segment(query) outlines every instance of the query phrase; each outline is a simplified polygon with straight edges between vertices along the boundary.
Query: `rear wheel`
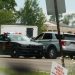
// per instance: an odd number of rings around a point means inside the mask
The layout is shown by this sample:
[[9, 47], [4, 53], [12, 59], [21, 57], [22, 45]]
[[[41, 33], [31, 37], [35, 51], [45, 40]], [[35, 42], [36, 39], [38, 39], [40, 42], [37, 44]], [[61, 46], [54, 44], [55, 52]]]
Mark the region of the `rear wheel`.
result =
[[70, 58], [73, 59], [73, 57], [74, 56], [70, 55]]
[[46, 58], [56, 59], [57, 57], [57, 51], [55, 47], [49, 47], [49, 48], [45, 57]]
[[42, 56], [40, 55], [35, 57], [37, 58], [35, 59], [42, 59]]

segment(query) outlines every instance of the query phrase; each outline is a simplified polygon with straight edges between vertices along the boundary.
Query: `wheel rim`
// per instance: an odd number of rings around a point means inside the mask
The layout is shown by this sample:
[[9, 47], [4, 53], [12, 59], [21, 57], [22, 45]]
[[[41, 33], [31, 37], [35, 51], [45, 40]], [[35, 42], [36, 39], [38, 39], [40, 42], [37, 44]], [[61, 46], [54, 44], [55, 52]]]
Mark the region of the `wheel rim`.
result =
[[16, 51], [14, 49], [13, 54], [16, 54]]
[[52, 48], [49, 53], [49, 56], [52, 58], [54, 55], [54, 50]]
[[11, 56], [11, 57], [16, 58], [20, 57], [19, 56], [16, 52], [15, 50], [14, 50]]

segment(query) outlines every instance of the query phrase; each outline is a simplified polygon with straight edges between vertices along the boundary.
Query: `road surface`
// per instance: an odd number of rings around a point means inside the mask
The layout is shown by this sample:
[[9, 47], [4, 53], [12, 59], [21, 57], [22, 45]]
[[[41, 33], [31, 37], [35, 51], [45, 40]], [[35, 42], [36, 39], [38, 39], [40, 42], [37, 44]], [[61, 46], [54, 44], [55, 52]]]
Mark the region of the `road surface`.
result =
[[[43, 59], [45, 58], [41, 59], [27, 58], [21, 58], [23, 57], [19, 58], [12, 58], [9, 56], [0, 56], [0, 67], [9, 66], [13, 64], [14, 66], [14, 64], [22, 67], [23, 65], [23, 67], [27, 66], [32, 69], [38, 71], [43, 71], [50, 72], [51, 68], [51, 65], [53, 61], [58, 63], [61, 64], [61, 62], [60, 58], [54, 59]], [[75, 60], [71, 60], [70, 58], [65, 58], [65, 62], [66, 68], [70, 67], [74, 67], [75, 63]]]

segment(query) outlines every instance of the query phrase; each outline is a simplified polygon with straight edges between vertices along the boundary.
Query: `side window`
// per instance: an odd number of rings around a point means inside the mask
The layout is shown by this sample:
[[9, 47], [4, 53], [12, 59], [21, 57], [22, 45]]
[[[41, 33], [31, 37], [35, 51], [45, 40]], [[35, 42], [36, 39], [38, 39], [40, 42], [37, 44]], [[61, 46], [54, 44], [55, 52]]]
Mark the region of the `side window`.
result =
[[59, 35], [57, 34], [55, 34], [56, 38], [59, 39], [59, 38], [64, 39], [64, 35], [57, 36]]
[[43, 38], [44, 33], [41, 34], [35, 38], [35, 40], [39, 40]]
[[48, 33], [45, 33], [43, 37], [43, 39], [52, 39], [52, 34]]
[[2, 35], [0, 35], [0, 41], [8, 41], [8, 38], [6, 36]]

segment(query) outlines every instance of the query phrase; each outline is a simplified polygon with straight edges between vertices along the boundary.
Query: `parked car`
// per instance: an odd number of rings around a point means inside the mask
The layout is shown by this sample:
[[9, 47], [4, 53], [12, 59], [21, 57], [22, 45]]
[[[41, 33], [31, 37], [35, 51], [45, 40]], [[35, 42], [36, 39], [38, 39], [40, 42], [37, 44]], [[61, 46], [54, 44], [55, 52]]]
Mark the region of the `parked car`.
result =
[[18, 56], [31, 57], [42, 58], [42, 53], [43, 45], [40, 43], [38, 43], [30, 41], [30, 39], [26, 36], [19, 34], [14, 34], [4, 33], [6, 34], [1, 34], [0, 37], [0, 54], [11, 55], [11, 57], [20, 57]]
[[[60, 50], [59, 43], [58, 39], [59, 37], [57, 32], [44, 32], [42, 33], [35, 38], [35, 41], [39, 43], [42, 43], [44, 47], [43, 54], [44, 57], [47, 58], [56, 58], [61, 55], [60, 51], [61, 52]], [[75, 35], [74, 34], [66, 33], [60, 33], [61, 43], [63, 51], [64, 56], [68, 55], [68, 57], [69, 55], [72, 59], [74, 55], [75, 57]]]

